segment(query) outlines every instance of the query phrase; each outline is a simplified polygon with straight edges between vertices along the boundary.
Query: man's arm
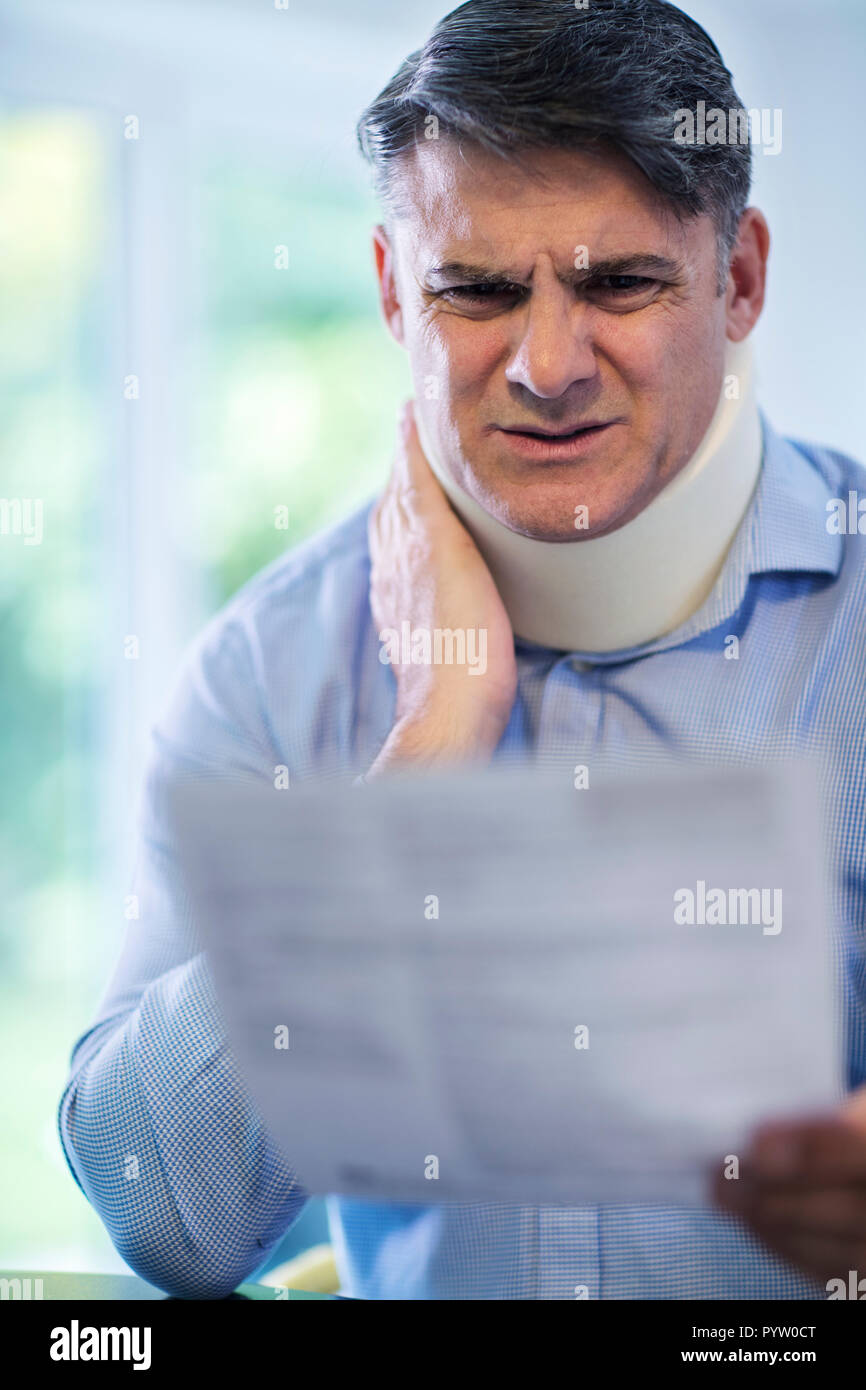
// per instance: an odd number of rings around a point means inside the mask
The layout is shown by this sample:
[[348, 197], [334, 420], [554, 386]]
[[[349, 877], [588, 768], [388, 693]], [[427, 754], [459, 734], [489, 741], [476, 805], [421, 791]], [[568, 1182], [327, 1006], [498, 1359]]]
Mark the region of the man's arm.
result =
[[210, 976], [191, 928], [171, 846], [161, 832], [163, 797], [174, 782], [187, 777], [271, 778], [277, 758], [257, 720], [255, 684], [241, 626], [231, 624], [195, 649], [171, 706], [155, 736], [142, 807], [139, 859], [124, 950], [95, 1022], [76, 1047], [59, 1114], [61, 1139], [71, 1169], [102, 1219], [119, 1253], [141, 1276], [175, 1296], [224, 1297], [256, 1269], [303, 1208], [306, 1196], [281, 1153], [275, 1148], [237, 1074], [224, 1037]]

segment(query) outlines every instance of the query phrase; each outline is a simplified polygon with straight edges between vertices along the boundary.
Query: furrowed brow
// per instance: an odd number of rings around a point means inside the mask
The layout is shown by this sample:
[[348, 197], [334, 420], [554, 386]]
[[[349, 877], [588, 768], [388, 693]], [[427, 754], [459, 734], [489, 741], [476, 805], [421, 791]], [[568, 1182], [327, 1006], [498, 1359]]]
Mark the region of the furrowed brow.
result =
[[576, 274], [581, 281], [591, 278], [602, 278], [606, 276], [624, 276], [639, 275], [676, 276], [682, 271], [680, 263], [670, 258], [653, 254], [636, 253], [625, 256], [610, 258], [595, 262], [590, 259], [588, 267]]
[[513, 276], [506, 270], [493, 270], [488, 267], [452, 260], [431, 267], [425, 275], [428, 280], [447, 281], [451, 282], [458, 281], [471, 284], [489, 284], [514, 283], [518, 277]]
[[[579, 269], [562, 278], [568, 283], [582, 284], [590, 280], [613, 276], [641, 275], [663, 277], [676, 277], [683, 271], [680, 263], [670, 258], [649, 253], [634, 253], [588, 263], [588, 267]], [[430, 267], [426, 274], [427, 281], [472, 284], [521, 284], [521, 276], [506, 269], [494, 270], [486, 266], [454, 260], [449, 260]]]

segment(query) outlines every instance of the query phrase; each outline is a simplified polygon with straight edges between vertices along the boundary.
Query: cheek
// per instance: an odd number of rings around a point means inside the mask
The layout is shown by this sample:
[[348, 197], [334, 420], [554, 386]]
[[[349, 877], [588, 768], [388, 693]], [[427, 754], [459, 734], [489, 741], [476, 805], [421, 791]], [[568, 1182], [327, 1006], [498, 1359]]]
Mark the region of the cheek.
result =
[[702, 377], [712, 378], [724, 354], [724, 325], [720, 315], [715, 318], [702, 303], [695, 301], [684, 305], [674, 302], [661, 304], [651, 312], [626, 321], [628, 334], [624, 337], [623, 359], [635, 382], [652, 392], [667, 392], [674, 401], [688, 396]]
[[715, 398], [718, 388], [716, 384], [724, 359], [724, 343], [717, 344], [708, 336], [705, 322], [696, 327], [680, 319], [671, 331], [656, 332], [634, 342], [628, 355], [623, 358], [622, 371], [634, 395], [655, 415], [664, 414], [671, 420], [689, 418], [697, 405], [708, 393]]
[[419, 343], [421, 360], [427, 364], [427, 370], [439, 378], [442, 389], [454, 400], [481, 395], [498, 369], [504, 369], [507, 358], [507, 339], [503, 328], [493, 320], [485, 322], [472, 321], [455, 315], [443, 314], [429, 320], [422, 330]]
[[693, 353], [693, 348], [684, 346], [676, 325], [666, 312], [660, 311], [617, 316], [609, 315], [599, 324], [594, 340], [597, 356], [602, 360], [601, 373], [605, 378], [604, 364], [625, 386], [633, 400], [642, 399], [646, 405], [667, 395]]

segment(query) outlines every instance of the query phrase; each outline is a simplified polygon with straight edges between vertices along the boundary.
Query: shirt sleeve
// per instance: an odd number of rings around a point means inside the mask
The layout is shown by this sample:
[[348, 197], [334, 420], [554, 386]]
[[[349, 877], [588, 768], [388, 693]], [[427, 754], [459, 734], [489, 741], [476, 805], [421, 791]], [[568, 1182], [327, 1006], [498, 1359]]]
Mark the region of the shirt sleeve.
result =
[[120, 1255], [139, 1275], [175, 1297], [223, 1297], [258, 1268], [308, 1200], [286, 1158], [273, 1143], [236, 1070], [224, 1035], [210, 974], [193, 929], [172, 849], [163, 832], [163, 799], [180, 777], [272, 778], [281, 759], [272, 744], [256, 680], [250, 640], [240, 619], [208, 629], [190, 653], [167, 711], [154, 730], [139, 817], [137, 866], [126, 908], [128, 923], [120, 957], [93, 1024], [76, 1043], [59, 1111], [60, 1140], [74, 1176], [103, 1221]]

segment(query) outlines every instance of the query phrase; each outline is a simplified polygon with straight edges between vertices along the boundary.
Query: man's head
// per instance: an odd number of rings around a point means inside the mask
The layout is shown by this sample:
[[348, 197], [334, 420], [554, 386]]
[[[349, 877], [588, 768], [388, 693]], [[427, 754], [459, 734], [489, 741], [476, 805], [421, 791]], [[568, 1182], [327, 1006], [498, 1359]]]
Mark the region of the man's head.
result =
[[[728, 72], [710, 39], [694, 21], [661, 0], [591, 0], [586, 10], [568, 0], [471, 0], [441, 22], [423, 49], [409, 58], [358, 123], [361, 147], [372, 163], [386, 218], [375, 239], [383, 308], [390, 329], [409, 354], [421, 437], [446, 471], [493, 516], [515, 531], [545, 540], [576, 540], [615, 530], [643, 510], [690, 458], [709, 425], [721, 389], [725, 342], [745, 339], [761, 311], [769, 237], [761, 214], [746, 207], [750, 182], [750, 145], [679, 144], [674, 138], [676, 112], [698, 106], [741, 109]], [[574, 530], [576, 506], [589, 508], [589, 530]], [[576, 432], [572, 438], [546, 443], [535, 436]]]

